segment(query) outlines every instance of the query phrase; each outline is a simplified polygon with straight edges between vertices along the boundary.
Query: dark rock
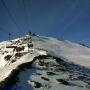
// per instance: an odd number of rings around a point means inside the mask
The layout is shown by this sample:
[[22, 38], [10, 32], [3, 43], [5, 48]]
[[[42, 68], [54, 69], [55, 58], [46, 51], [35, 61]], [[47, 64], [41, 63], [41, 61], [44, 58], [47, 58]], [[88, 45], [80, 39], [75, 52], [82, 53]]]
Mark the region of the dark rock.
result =
[[86, 85], [86, 88], [90, 89], [90, 85]]
[[84, 76], [78, 76], [78, 79], [83, 80], [87, 77]]
[[47, 75], [56, 75], [56, 73], [51, 72], [47, 72]]
[[37, 73], [35, 74], [40, 75], [41, 75], [43, 74]]
[[49, 81], [49, 79], [45, 77], [40, 77], [44, 80]]
[[15, 55], [15, 59], [16, 58], [23, 56], [23, 53], [16, 53]]
[[43, 85], [41, 83], [34, 81], [30, 81], [35, 83], [35, 86], [33, 87], [38, 88], [39, 88]]
[[13, 55], [11, 55], [7, 55], [3, 58], [8, 61], [8, 59], [9, 61], [12, 56]]
[[15, 60], [14, 58], [11, 62], [13, 63], [17, 61]]
[[62, 84], [66, 85], [70, 85], [69, 84], [66, 80], [62, 79], [58, 79], [56, 80]]

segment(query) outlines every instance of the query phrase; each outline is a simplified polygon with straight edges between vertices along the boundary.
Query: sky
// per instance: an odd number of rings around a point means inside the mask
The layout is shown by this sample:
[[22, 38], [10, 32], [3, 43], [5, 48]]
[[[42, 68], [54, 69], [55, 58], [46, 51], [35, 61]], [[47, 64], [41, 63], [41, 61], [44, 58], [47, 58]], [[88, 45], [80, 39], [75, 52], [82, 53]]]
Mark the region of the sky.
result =
[[0, 0], [0, 41], [7, 40], [9, 35], [8, 36], [9, 31], [12, 35], [11, 36], [12, 39], [18, 37], [26, 35], [29, 32], [27, 31], [31, 31], [37, 34], [46, 36], [53, 37], [64, 40], [69, 40], [74, 42], [83, 43], [89, 46], [90, 46], [90, 0]]

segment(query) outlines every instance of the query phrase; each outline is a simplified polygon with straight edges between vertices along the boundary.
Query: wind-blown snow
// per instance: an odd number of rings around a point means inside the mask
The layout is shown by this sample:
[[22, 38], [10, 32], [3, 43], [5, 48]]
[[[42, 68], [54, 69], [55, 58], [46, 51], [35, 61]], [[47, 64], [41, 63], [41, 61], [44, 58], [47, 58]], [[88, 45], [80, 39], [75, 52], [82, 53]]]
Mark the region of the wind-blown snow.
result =
[[48, 53], [53, 55], [54, 56], [62, 57], [63, 58], [67, 61], [77, 64], [90, 68], [90, 48], [88, 48], [78, 44], [65, 40], [66, 41], [60, 41], [54, 38], [50, 38], [39, 36], [37, 37], [35, 37], [33, 38], [35, 42], [34, 42], [36, 46], [37, 47], [44, 48], [48, 50]]

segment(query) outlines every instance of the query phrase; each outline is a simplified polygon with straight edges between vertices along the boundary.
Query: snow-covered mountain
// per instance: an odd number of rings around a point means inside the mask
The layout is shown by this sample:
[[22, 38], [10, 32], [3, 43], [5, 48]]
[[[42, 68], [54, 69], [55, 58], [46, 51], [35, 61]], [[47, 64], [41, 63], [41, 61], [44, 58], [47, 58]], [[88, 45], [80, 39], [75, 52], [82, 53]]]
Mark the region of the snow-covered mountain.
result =
[[[1, 89], [0, 90], [7, 90], [8, 87], [10, 90], [16, 90], [14, 88], [19, 88], [19, 90], [61, 90], [59, 89], [64, 90], [90, 90], [90, 48], [88, 48], [79, 44], [74, 43], [67, 40], [61, 41], [54, 38], [36, 35], [32, 35], [31, 38], [32, 38], [32, 42], [30, 42], [30, 38], [27, 34], [27, 36], [15, 39], [15, 40], [1, 42], [0, 45], [0, 85]], [[13, 88], [14, 89], [10, 89], [10, 88], [12, 84]], [[18, 85], [19, 87], [16, 86]]]

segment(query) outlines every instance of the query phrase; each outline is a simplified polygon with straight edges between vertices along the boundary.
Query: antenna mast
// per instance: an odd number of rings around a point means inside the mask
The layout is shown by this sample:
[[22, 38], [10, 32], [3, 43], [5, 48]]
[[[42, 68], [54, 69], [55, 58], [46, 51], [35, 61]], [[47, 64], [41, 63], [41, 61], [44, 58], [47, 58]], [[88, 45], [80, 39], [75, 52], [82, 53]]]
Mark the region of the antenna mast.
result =
[[30, 47], [31, 49], [33, 47], [32, 38], [32, 32], [29, 31], [28, 34], [28, 52]]
[[9, 31], [9, 42], [11, 39], [11, 35], [12, 35]]

